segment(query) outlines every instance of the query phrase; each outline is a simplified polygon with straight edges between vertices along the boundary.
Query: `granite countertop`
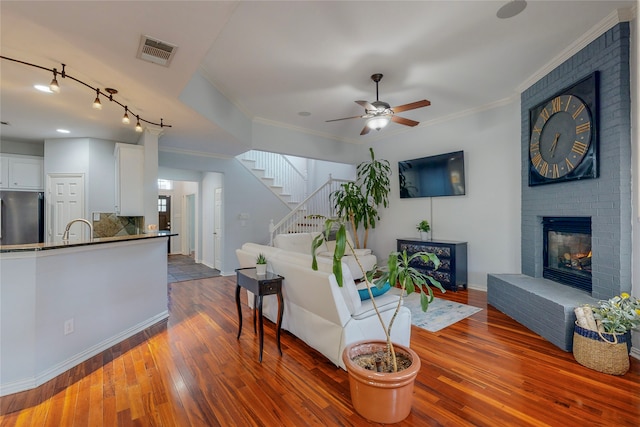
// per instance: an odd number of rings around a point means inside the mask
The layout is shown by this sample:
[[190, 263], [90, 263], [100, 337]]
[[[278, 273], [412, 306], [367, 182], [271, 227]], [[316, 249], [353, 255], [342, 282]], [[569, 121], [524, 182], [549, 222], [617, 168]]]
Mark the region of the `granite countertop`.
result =
[[23, 252], [49, 250], [71, 247], [85, 246], [108, 243], [130, 241], [144, 239], [172, 236], [176, 236], [179, 234], [168, 231], [159, 231], [157, 232], [151, 232], [133, 235], [127, 235], [99, 238], [95, 238], [88, 240], [71, 240], [64, 242], [61, 241], [49, 243], [39, 243], [16, 245], [0, 245], [0, 253], [15, 252]]

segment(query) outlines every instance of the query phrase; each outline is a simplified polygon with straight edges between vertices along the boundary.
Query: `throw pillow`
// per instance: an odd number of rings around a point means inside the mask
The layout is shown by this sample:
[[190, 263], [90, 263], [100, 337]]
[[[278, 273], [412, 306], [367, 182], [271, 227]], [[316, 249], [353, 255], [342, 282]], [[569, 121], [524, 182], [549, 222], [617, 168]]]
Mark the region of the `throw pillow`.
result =
[[[374, 285], [371, 286], [371, 292], [375, 298], [376, 297], [385, 293], [390, 290], [391, 286], [390, 286], [389, 282], [386, 282], [381, 289]], [[361, 300], [365, 300], [370, 299], [370, 295], [367, 289], [366, 282], [362, 281], [357, 287], [359, 295]]]

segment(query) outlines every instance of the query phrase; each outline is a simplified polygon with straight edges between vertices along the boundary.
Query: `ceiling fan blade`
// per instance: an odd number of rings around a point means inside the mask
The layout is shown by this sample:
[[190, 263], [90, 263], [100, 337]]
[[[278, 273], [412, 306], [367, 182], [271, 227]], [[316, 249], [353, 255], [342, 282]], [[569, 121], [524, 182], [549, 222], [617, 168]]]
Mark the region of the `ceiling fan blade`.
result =
[[391, 118], [392, 121], [396, 123], [404, 125], [413, 127], [419, 124], [419, 122], [405, 118], [394, 115]]
[[366, 124], [360, 134], [361, 135], [365, 135], [369, 133], [370, 129]]
[[353, 117], [349, 117], [337, 119], [328, 120], [325, 122], [331, 122], [343, 120], [358, 118], [363, 118], [363, 116], [351, 116]]
[[361, 106], [367, 110], [371, 110], [376, 111], [377, 109], [376, 107], [369, 102], [368, 101], [358, 100], [360, 101], [355, 101], [357, 104]]
[[431, 104], [430, 101], [426, 100], [423, 100], [419, 101], [394, 107], [390, 109], [395, 113], [397, 113], [405, 111], [419, 108], [428, 106]]

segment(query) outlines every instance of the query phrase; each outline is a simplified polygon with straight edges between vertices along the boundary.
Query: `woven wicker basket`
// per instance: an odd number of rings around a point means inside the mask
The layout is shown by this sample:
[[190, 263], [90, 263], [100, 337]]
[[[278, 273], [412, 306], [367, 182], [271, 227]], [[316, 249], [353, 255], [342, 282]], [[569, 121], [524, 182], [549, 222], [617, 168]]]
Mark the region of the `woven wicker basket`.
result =
[[573, 353], [577, 362], [584, 366], [594, 370], [608, 374], [617, 375], [624, 375], [629, 369], [629, 357], [628, 342], [630, 338], [629, 334], [613, 334], [603, 333], [583, 328], [576, 324], [574, 329], [573, 348]]

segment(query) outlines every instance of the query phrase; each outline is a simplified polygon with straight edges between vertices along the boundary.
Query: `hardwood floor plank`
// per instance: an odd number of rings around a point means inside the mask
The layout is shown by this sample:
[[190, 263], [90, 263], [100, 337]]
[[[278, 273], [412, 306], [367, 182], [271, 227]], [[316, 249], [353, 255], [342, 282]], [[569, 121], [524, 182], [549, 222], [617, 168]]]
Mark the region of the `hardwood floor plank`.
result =
[[[252, 327], [252, 313], [246, 305], [246, 294], [242, 293], [244, 331], [237, 340], [238, 319], [235, 304], [235, 280], [233, 276], [172, 283], [169, 303], [170, 317], [33, 390], [0, 398], [0, 425], [5, 426], [274, 426], [371, 426], [352, 407], [347, 373], [289, 333], [283, 332], [281, 340], [283, 355], [279, 354], [275, 341], [275, 324], [266, 320], [263, 363], [258, 363], [258, 341]], [[401, 426], [636, 426], [640, 417], [640, 361], [632, 358], [630, 370], [625, 376], [611, 376], [590, 370], [576, 363], [571, 353], [566, 353], [487, 304], [486, 293], [468, 290], [447, 293], [438, 297], [483, 308], [479, 312], [436, 333], [413, 327], [411, 346], [421, 356], [422, 368], [416, 380], [413, 411]]]

